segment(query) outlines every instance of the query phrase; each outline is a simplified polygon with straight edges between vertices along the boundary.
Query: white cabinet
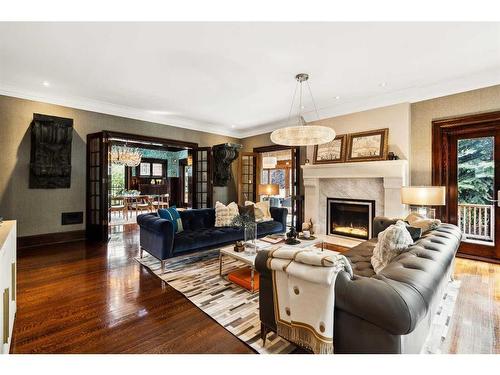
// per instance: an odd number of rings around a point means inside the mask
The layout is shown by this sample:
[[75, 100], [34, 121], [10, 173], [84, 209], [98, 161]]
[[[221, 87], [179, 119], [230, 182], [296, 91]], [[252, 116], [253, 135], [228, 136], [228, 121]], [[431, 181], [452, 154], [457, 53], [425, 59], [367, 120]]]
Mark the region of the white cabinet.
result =
[[16, 310], [17, 290], [16, 280], [17, 278], [17, 266], [16, 235], [16, 221], [5, 221], [0, 226], [0, 341], [0, 353], [8, 354], [9, 352]]

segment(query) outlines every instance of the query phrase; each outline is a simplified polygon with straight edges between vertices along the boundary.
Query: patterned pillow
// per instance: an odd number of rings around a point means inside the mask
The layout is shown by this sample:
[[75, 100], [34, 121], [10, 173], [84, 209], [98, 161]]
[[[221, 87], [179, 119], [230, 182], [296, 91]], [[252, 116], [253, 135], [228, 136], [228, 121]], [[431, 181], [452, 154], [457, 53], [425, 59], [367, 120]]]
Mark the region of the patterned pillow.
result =
[[173, 206], [167, 209], [159, 209], [158, 212], [159, 217], [170, 221], [173, 223], [175, 233], [179, 233], [183, 231], [183, 226], [182, 221], [180, 217], [180, 215], [176, 208], [176, 206]]
[[215, 207], [215, 227], [227, 227], [232, 226], [232, 221], [239, 213], [238, 209], [238, 205], [234, 202], [232, 202], [227, 206], [217, 200]]
[[403, 221], [399, 220], [395, 224], [391, 225], [383, 231], [378, 234], [378, 241], [373, 251], [373, 254], [371, 259], [371, 263], [374, 269], [375, 273], [379, 273], [382, 270], [396, 257], [407, 249], [413, 242], [413, 241], [409, 232], [406, 228], [406, 225]]
[[441, 223], [442, 222], [438, 219], [427, 219], [422, 216], [414, 213], [410, 213], [405, 219], [412, 227], [419, 228], [423, 231], [421, 232], [424, 233], [437, 228]]
[[255, 203], [250, 201], [246, 201], [245, 206], [253, 205], [254, 206], [255, 214], [255, 218], [256, 222], [270, 221], [273, 220], [270, 213], [270, 202], [268, 201], [263, 201]]

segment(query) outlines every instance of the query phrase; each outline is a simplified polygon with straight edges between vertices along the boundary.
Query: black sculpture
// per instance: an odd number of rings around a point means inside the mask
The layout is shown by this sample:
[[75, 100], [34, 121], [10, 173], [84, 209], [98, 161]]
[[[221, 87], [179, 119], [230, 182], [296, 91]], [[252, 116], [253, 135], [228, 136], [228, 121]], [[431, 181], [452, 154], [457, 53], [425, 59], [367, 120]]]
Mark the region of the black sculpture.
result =
[[227, 143], [223, 144], [212, 146], [214, 165], [214, 171], [213, 186], [226, 186], [231, 178], [231, 172], [230, 167], [232, 162], [237, 159], [239, 155], [238, 151], [242, 146], [238, 144]]
[[31, 126], [31, 147], [30, 170], [29, 188], [37, 189], [54, 188], [70, 188], [71, 174], [71, 150], [73, 126], [73, 120], [59, 117], [38, 114], [34, 114]]

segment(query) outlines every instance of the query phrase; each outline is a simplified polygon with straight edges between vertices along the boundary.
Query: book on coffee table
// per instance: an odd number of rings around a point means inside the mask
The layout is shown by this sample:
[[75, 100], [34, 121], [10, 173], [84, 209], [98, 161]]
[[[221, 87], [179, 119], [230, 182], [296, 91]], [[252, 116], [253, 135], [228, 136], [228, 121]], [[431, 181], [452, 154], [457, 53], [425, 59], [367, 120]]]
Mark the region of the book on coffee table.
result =
[[276, 244], [281, 242], [284, 241], [283, 235], [275, 236], [277, 235], [270, 235], [260, 238], [260, 240], [273, 244]]

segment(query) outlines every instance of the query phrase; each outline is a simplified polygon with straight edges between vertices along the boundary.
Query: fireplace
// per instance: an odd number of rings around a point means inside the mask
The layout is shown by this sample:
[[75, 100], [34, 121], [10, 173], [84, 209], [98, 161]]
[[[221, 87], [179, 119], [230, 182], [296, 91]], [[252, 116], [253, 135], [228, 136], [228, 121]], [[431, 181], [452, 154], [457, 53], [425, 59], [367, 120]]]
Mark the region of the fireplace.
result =
[[327, 198], [327, 224], [326, 233], [330, 235], [336, 235], [353, 238], [366, 240], [372, 238], [372, 223], [374, 218], [375, 208], [375, 200], [348, 199], [338, 198]]

